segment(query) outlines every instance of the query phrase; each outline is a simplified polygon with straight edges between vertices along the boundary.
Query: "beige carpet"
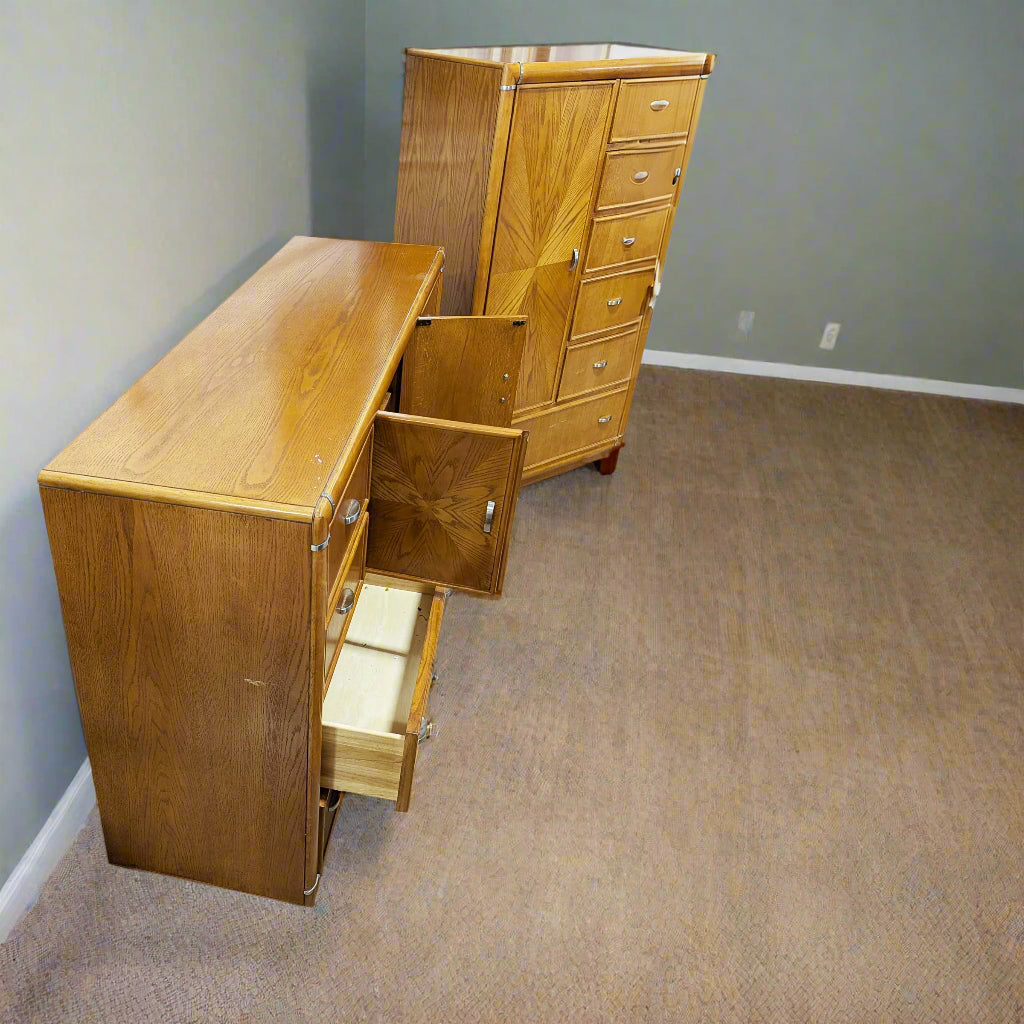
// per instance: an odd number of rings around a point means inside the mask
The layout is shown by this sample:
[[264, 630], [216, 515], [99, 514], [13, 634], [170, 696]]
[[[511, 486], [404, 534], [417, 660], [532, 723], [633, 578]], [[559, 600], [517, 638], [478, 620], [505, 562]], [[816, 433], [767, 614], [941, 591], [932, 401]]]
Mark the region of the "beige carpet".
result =
[[522, 497], [503, 601], [456, 599], [449, 605], [432, 708], [440, 733], [422, 752], [409, 815], [367, 798], [345, 799], [315, 911], [107, 866], [95, 814], [33, 908], [0, 952], [0, 1021], [307, 1021], [1022, 1022], [1024, 1011], [1024, 408], [645, 367], [619, 472], [608, 479], [586, 469], [531, 487]]

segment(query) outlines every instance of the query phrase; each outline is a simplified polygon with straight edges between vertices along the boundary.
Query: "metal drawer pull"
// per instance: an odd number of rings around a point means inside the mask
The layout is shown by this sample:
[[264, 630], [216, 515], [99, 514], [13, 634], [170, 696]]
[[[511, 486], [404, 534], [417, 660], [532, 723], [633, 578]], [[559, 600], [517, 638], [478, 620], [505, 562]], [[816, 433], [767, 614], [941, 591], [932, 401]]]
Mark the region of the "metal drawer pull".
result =
[[635, 183], [642, 183], [649, 177], [649, 172], [645, 171], [638, 171], [633, 174], [632, 178]]
[[346, 587], [342, 592], [336, 610], [339, 614], [347, 614], [351, 609], [354, 603], [355, 594], [352, 589]]
[[356, 522], [359, 517], [361, 510], [361, 504], [358, 500], [353, 498], [346, 504], [343, 516], [343, 521], [346, 526], [351, 525]]
[[663, 110], [669, 106], [669, 101], [664, 99], [655, 100], [650, 103], [650, 108], [654, 111], [659, 111]]
[[635, 241], [635, 237], [623, 237], [622, 244], [626, 247], [632, 246]]
[[601, 361], [593, 363], [593, 369], [598, 370], [605, 368], [607, 365], [607, 360], [603, 360]]
[[610, 422], [611, 418], [611, 415], [606, 415], [599, 418], [598, 421], [599, 424], [604, 424]]
[[572, 256], [569, 265], [569, 270], [572, 271], [577, 267], [579, 259], [579, 248], [574, 248], [572, 252]]
[[674, 185], [678, 183], [681, 173], [681, 167], [677, 167], [675, 170], [673, 179], [672, 184]]
[[495, 507], [495, 503], [493, 500], [489, 500], [486, 505], [483, 532], [489, 534], [492, 530]]
[[620, 305], [622, 301], [621, 297], [610, 300], [607, 301], [607, 307], [616, 307]]

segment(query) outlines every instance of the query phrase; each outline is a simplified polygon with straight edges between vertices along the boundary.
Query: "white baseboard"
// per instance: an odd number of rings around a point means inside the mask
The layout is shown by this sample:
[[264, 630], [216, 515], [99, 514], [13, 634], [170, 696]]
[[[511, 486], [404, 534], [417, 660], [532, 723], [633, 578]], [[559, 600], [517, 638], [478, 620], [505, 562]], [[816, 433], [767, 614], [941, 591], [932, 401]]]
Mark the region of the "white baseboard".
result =
[[47, 880], [85, 823], [96, 801], [90, 763], [86, 759], [27, 851], [0, 890], [0, 942], [4, 941], [25, 912], [33, 905]]
[[978, 399], [1019, 404], [1024, 404], [1024, 389], [981, 385], [823, 367], [768, 362], [657, 350], [645, 350], [642, 360], [645, 364], [830, 383]]

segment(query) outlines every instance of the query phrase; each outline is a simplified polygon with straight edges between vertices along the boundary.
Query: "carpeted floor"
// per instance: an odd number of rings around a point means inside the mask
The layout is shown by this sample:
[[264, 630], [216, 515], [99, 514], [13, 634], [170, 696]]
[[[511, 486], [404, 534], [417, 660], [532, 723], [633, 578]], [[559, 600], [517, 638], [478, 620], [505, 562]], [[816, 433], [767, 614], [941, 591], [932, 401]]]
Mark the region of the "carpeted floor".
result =
[[107, 866], [95, 813], [37, 903], [0, 951], [0, 1021], [412, 1021], [915, 1022], [1024, 1021], [1024, 407], [645, 367], [617, 475], [604, 479], [587, 468], [528, 489], [522, 496], [503, 600], [453, 599], [448, 608], [432, 709], [440, 733], [421, 753], [410, 814], [362, 797], [344, 800], [315, 911]]

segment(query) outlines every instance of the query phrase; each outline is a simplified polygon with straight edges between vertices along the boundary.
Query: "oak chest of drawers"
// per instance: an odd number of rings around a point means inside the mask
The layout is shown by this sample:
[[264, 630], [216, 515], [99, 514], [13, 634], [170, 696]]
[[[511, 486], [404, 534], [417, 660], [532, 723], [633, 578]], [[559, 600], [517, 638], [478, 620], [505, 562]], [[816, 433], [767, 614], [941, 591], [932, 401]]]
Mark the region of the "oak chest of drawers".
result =
[[449, 258], [442, 312], [530, 316], [513, 422], [532, 431], [525, 476], [532, 481], [596, 460], [605, 473], [615, 469], [678, 200], [714, 55], [617, 44], [406, 50], [405, 87], [395, 230], [396, 241], [444, 244]]
[[361, 792], [408, 808], [419, 742], [429, 731], [426, 708], [446, 594], [451, 590], [500, 594], [526, 445], [525, 433], [509, 426], [526, 325], [522, 318], [437, 318], [444, 253], [437, 247], [295, 238], [42, 470], [39, 481], [77, 693], [109, 860], [298, 903], [315, 901], [324, 852], [342, 792]]

